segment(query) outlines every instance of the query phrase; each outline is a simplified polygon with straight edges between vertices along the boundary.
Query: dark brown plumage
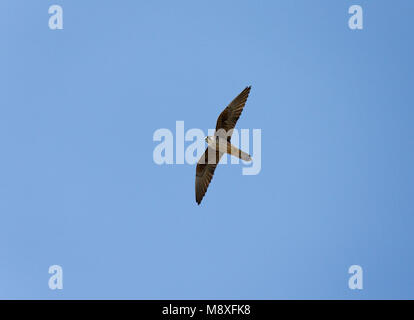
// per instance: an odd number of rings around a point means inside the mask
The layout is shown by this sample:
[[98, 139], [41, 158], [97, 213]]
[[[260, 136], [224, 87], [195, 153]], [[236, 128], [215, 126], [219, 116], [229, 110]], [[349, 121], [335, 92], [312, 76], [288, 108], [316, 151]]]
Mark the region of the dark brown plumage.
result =
[[[209, 147], [208, 146], [198, 162], [196, 169], [195, 192], [197, 205], [200, 204], [205, 194], [214, 174], [215, 169], [223, 154]], [[251, 87], [249, 86], [244, 89], [221, 113], [217, 119], [215, 135], [227, 138], [227, 141], [230, 142], [232, 132], [239, 118], [246, 103]]]

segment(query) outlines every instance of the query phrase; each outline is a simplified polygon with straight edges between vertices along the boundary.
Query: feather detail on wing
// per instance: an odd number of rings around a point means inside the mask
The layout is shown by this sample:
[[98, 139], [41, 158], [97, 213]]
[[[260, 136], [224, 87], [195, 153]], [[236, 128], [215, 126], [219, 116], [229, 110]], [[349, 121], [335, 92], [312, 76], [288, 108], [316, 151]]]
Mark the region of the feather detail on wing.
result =
[[196, 169], [195, 191], [196, 197], [196, 203], [200, 204], [205, 194], [214, 174], [217, 165], [220, 159], [223, 154], [209, 147], [208, 147], [198, 162]]
[[216, 135], [222, 136], [226, 135], [227, 140], [230, 141], [233, 130], [242, 112], [247, 100], [251, 87], [252, 86], [248, 86], [223, 110], [217, 120], [216, 127]]

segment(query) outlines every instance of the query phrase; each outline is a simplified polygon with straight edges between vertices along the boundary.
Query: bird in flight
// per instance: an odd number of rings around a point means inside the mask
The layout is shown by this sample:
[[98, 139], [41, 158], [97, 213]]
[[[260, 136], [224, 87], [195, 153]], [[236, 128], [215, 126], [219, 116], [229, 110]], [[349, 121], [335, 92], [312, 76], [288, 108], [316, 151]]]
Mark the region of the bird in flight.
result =
[[217, 120], [215, 132], [213, 136], [207, 136], [205, 139], [208, 145], [208, 146], [204, 153], [199, 160], [196, 167], [195, 192], [197, 205], [200, 205], [214, 174], [216, 167], [224, 153], [227, 153], [237, 157], [245, 161], [252, 161], [250, 155], [240, 150], [231, 144], [230, 142], [233, 130], [237, 122], [246, 103], [251, 87], [252, 86], [248, 86], [222, 111]]

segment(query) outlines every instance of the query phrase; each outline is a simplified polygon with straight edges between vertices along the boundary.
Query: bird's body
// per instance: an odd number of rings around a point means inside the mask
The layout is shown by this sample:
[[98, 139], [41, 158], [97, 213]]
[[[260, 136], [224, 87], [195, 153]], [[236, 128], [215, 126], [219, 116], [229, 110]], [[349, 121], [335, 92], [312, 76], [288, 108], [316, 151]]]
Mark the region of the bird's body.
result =
[[226, 153], [232, 155], [245, 161], [250, 161], [252, 160], [250, 156], [250, 155], [239, 149], [235, 146], [231, 144], [228, 140], [219, 136], [208, 136], [207, 138], [206, 136], [206, 141], [209, 147], [210, 147], [214, 150], [220, 152], [218, 153], [222, 154]]
[[226, 153], [235, 156], [245, 161], [252, 161], [250, 155], [240, 150], [230, 143], [232, 133], [237, 121], [238, 120], [247, 100], [251, 87], [249, 86], [244, 89], [221, 113], [217, 120], [215, 135], [206, 137], [206, 141], [208, 146], [204, 153], [201, 157], [197, 164], [196, 171], [195, 191], [196, 195], [196, 201], [199, 205], [205, 194], [214, 174], [215, 169], [221, 158]]

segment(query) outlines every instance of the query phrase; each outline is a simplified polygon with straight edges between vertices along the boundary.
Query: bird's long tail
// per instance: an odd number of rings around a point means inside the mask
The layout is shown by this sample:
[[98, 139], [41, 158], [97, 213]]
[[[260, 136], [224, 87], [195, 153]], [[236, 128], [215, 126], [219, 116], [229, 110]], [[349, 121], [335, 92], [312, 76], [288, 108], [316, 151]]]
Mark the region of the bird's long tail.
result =
[[243, 151], [239, 149], [233, 145], [229, 142], [227, 142], [227, 153], [239, 158], [242, 160], [247, 161], [252, 161], [252, 159], [250, 155]]

